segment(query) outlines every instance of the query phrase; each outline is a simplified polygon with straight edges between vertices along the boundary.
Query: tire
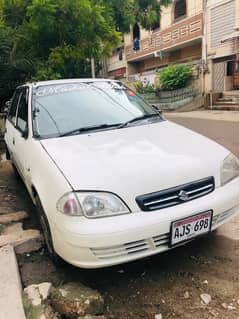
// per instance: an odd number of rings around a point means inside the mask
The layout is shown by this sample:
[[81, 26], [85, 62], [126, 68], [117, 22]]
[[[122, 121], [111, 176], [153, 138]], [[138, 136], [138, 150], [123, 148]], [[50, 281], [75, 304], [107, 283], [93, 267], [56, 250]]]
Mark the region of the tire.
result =
[[21, 180], [21, 177], [16, 167], [13, 163], [12, 161], [12, 166], [14, 173], [15, 176], [17, 180]]
[[39, 220], [42, 230], [45, 243], [46, 247], [47, 247], [48, 253], [52, 261], [57, 265], [62, 265], [63, 261], [56, 253], [54, 249], [51, 232], [47, 217], [44, 211], [40, 200], [38, 195], [36, 195], [35, 200], [35, 204]]
[[6, 145], [6, 159], [9, 160], [11, 159], [9, 151]]

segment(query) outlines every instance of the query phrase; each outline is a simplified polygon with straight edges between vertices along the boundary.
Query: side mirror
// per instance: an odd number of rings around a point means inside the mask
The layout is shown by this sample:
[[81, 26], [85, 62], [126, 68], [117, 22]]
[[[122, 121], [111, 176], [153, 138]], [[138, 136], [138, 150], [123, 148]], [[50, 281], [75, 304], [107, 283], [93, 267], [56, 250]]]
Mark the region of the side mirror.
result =
[[12, 102], [12, 100], [10, 100], [5, 103], [5, 107], [9, 110], [11, 106]]
[[29, 134], [28, 127], [26, 127], [24, 131], [23, 130], [21, 134], [24, 139], [27, 139], [28, 137], [28, 132]]
[[8, 113], [10, 109], [11, 105], [11, 101], [12, 102], [10, 99], [9, 101], [5, 102], [4, 106], [2, 108], [2, 112], [4, 113]]

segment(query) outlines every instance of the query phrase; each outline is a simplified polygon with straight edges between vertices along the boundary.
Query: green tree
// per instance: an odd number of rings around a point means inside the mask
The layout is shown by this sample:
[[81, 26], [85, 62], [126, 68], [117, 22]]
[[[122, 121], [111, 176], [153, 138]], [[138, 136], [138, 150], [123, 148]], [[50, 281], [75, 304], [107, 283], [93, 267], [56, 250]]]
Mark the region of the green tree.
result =
[[12, 92], [13, 88], [25, 81], [29, 78], [32, 72], [34, 63], [33, 58], [30, 51], [24, 50], [19, 49], [19, 43], [21, 43], [24, 38], [24, 35], [19, 33], [12, 29], [4, 26], [0, 26], [0, 103], [5, 100], [8, 99]]
[[113, 49], [122, 42], [122, 32], [128, 32], [132, 24], [136, 22], [149, 29], [155, 22], [159, 21], [162, 5], [167, 5], [171, 0], [43, 0], [0, 0], [0, 99], [11, 91], [15, 85], [29, 79], [44, 79], [66, 77], [79, 77], [90, 76], [90, 64], [91, 58], [95, 59], [97, 69], [101, 58], [110, 54]]
[[163, 6], [168, 6], [173, 0], [103, 0], [111, 11], [116, 25], [117, 30], [128, 33], [130, 30], [130, 25], [131, 25], [137, 22], [145, 28], [150, 29], [156, 23], [160, 21], [161, 15], [161, 10]]
[[[81, 1], [77, 0], [33, 0], [32, 5], [28, 6], [26, 15], [28, 19], [27, 28], [32, 37], [32, 42], [37, 54], [41, 60], [41, 63], [45, 61], [50, 71], [52, 62], [54, 70], [58, 65], [52, 56], [57, 53], [58, 59], [60, 55], [62, 60], [69, 63], [74, 67], [79, 66], [78, 69], [82, 71], [77, 76], [84, 76], [84, 67], [79, 65], [79, 59], [83, 64], [88, 63], [88, 59], [92, 57], [99, 59], [104, 55], [109, 54], [112, 48], [118, 44], [121, 38], [120, 33], [115, 30], [112, 17], [103, 4], [95, 4], [94, 1], [88, 0]], [[70, 69], [67, 67], [61, 67], [55, 72], [66, 76], [65, 72], [62, 74], [62, 70]], [[72, 70], [70, 73], [77, 73]]]

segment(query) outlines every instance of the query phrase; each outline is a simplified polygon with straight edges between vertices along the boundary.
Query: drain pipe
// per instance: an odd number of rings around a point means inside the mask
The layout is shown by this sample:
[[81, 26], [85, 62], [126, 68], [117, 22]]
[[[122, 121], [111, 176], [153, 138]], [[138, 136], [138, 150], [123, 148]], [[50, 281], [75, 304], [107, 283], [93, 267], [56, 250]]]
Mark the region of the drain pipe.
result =
[[[202, 48], [202, 93], [204, 97], [204, 104], [206, 101], [206, 80], [205, 78], [207, 66], [208, 61], [207, 60], [207, 0], [204, 0], [203, 3], [203, 29]], [[212, 101], [211, 90], [210, 93], [210, 106], [212, 109]]]

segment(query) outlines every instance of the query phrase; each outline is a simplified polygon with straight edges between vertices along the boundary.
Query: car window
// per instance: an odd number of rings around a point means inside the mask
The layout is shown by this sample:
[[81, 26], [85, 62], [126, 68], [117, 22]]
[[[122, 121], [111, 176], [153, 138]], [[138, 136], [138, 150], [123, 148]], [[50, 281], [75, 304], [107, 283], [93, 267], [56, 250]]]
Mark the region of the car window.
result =
[[149, 114], [155, 114], [156, 112], [151, 106], [146, 103], [131, 90], [118, 84], [112, 85], [112, 82], [103, 83], [101, 82], [92, 82], [88, 83], [75, 83], [41, 86], [36, 89], [34, 107], [34, 126], [36, 130], [36, 134], [42, 137], [58, 136], [72, 130], [93, 126], [106, 125], [112, 125], [125, 122], [137, 117]]
[[18, 107], [17, 115], [17, 119], [16, 126], [20, 131], [24, 132], [26, 129], [28, 125], [28, 107], [27, 98], [28, 90], [29, 89], [25, 88], [21, 90], [21, 92]]
[[15, 123], [16, 117], [16, 113], [19, 100], [20, 94], [20, 90], [16, 90], [13, 96], [13, 98], [9, 112], [8, 117], [9, 121], [11, 121], [14, 125]]

